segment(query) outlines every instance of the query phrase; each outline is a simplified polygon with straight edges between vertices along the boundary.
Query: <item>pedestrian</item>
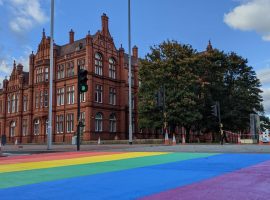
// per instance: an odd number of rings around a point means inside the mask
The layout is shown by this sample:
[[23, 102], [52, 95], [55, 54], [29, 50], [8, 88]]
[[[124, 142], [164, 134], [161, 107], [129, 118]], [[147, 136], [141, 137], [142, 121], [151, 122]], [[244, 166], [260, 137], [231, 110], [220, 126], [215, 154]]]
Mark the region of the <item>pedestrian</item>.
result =
[[220, 142], [222, 146], [225, 139], [226, 142], [226, 137], [224, 131], [222, 130], [223, 126], [222, 122], [221, 124], [220, 122]]
[[2, 134], [1, 139], [1, 143], [4, 147], [6, 143], [6, 135], [4, 134]]

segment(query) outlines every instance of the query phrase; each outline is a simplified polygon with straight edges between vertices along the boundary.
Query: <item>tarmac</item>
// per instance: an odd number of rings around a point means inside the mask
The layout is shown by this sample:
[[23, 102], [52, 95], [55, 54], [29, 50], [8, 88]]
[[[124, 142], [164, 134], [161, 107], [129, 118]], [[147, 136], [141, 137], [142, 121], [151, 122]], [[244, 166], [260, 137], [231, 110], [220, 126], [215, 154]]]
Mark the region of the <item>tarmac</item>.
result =
[[[102, 144], [98, 145], [92, 144], [90, 145], [81, 145], [80, 151], [102, 152], [106, 151], [107, 152], [164, 152], [190, 152], [194, 153], [198, 152], [209, 153], [270, 153], [270, 145], [246, 144], [239, 145], [235, 144], [226, 144], [222, 145], [218, 144], [189, 144], [181, 145], [183, 144], [178, 144], [174, 146], [170, 145], [152, 144], [131, 144], [133, 145], [125, 144]], [[72, 152], [76, 151], [76, 145], [52, 145], [52, 147], [49, 151], [47, 148], [47, 145], [7, 145], [2, 147], [3, 155], [29, 154], [43, 153], [56, 152]]]

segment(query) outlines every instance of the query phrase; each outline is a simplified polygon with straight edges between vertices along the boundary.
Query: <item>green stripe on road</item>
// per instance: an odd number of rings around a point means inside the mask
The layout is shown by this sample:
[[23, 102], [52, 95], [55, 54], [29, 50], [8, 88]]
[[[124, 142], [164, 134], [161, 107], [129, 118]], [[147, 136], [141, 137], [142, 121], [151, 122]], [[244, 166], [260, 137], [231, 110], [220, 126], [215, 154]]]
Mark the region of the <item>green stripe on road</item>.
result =
[[135, 158], [113, 161], [97, 163], [77, 165], [71, 166], [50, 168], [34, 170], [24, 171], [18, 172], [0, 173], [0, 188], [6, 188], [24, 185], [56, 180], [81, 176], [91, 175], [101, 173], [117, 171], [135, 168], [167, 163], [180, 161], [199, 158], [212, 156], [218, 154], [204, 153], [171, 153], [169, 154], [146, 157]]

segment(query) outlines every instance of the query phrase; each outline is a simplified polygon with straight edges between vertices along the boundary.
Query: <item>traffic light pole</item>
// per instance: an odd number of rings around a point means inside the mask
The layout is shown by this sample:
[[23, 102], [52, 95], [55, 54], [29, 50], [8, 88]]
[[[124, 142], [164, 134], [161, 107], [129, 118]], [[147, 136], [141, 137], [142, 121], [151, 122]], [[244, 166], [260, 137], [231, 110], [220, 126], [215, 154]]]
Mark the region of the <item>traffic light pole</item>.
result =
[[80, 151], [80, 93], [81, 95], [80, 89], [79, 76], [80, 66], [77, 66], [78, 83], [77, 86], [77, 143], [76, 141], [77, 145], [77, 151]]

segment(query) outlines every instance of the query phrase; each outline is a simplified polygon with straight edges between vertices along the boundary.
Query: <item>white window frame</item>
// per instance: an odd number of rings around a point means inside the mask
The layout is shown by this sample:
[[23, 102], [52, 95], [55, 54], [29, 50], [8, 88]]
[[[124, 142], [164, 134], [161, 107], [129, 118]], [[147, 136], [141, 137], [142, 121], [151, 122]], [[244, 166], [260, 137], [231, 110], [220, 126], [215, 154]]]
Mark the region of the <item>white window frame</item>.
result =
[[40, 120], [39, 119], [35, 119], [34, 122], [34, 135], [40, 135]]
[[97, 113], [95, 117], [95, 131], [98, 132], [102, 132], [103, 130], [103, 114], [101, 113]]
[[95, 56], [95, 74], [102, 76], [103, 74], [103, 59], [101, 54], [100, 53], [96, 53]]
[[100, 103], [104, 102], [103, 101], [103, 87], [104, 86], [100, 85], [97, 84], [95, 88], [95, 102]]
[[115, 133], [116, 131], [116, 117], [114, 113], [113, 112], [110, 116], [109, 121], [109, 129], [111, 133]]
[[112, 58], [110, 58], [109, 61], [109, 78], [116, 79], [116, 63], [114, 59]]
[[114, 105], [116, 105], [116, 89], [111, 87], [109, 89], [109, 104]]
[[16, 122], [14, 121], [13, 120], [10, 124], [10, 137], [14, 137], [15, 135]]

